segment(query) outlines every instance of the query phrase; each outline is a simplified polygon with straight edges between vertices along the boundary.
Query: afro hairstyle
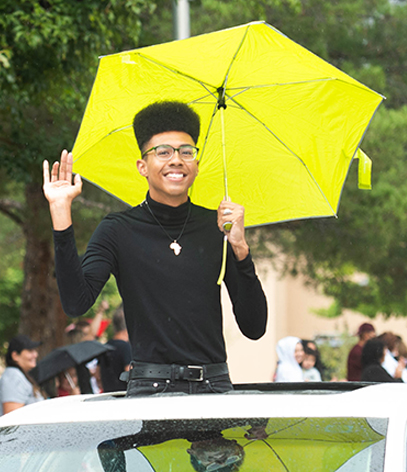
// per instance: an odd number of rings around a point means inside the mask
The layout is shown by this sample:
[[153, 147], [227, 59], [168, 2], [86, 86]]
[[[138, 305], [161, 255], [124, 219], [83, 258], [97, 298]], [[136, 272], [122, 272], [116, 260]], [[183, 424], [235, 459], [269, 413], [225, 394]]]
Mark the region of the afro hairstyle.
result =
[[185, 103], [177, 101], [164, 101], [160, 102], [156, 102], [144, 108], [135, 115], [133, 123], [133, 128], [139, 148], [142, 152], [146, 143], [154, 136], [165, 132], [176, 131], [184, 132], [190, 135], [196, 144], [198, 140], [200, 131], [200, 119], [198, 114], [190, 107]]

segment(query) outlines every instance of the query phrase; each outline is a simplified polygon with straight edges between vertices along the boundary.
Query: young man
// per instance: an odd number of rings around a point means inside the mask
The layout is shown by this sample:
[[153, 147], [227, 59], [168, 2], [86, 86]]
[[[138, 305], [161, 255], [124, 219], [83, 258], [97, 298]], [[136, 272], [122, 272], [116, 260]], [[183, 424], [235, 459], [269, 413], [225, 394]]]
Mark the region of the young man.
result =
[[91, 307], [111, 274], [115, 276], [123, 304], [133, 357], [128, 384], [128, 395], [135, 395], [179, 391], [187, 393], [228, 391], [232, 388], [228, 373], [224, 340], [222, 332], [222, 314], [219, 287], [217, 283], [222, 258], [223, 224], [228, 221], [234, 223], [228, 233], [227, 271], [224, 280], [231, 298], [236, 319], [243, 334], [251, 339], [258, 339], [264, 334], [267, 320], [266, 300], [252, 262], [244, 232], [244, 207], [232, 202], [222, 201], [217, 212], [192, 204], [187, 193], [198, 173], [197, 149], [195, 145], [199, 136], [200, 124], [198, 115], [187, 105], [179, 102], [159, 102], [142, 109], [134, 118], [134, 131], [143, 158], [137, 161], [138, 172], [147, 179], [149, 190], [145, 202], [126, 211], [109, 215], [101, 222], [91, 239], [81, 265], [77, 256], [71, 218], [71, 202], [81, 191], [81, 178], [76, 174], [72, 185], [72, 155], [64, 150], [60, 161], [53, 164], [50, 179], [48, 163], [44, 161], [44, 193], [49, 202], [54, 231], [56, 271], [64, 311], [70, 316], [80, 316]]
[[367, 341], [375, 337], [376, 335], [375, 329], [373, 325], [369, 323], [364, 323], [359, 326], [358, 332], [356, 333], [359, 337], [359, 341], [350, 351], [348, 355], [347, 364], [347, 381], [360, 381], [362, 372], [362, 354], [363, 348]]

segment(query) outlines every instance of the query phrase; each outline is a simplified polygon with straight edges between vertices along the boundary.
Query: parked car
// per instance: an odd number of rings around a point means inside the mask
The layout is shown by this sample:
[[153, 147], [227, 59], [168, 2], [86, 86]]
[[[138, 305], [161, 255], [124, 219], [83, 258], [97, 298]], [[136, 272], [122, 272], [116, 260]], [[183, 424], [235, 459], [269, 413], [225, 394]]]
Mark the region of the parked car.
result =
[[126, 398], [121, 394], [82, 395], [51, 399], [24, 407], [0, 418], [0, 472], [124, 472], [229, 471], [238, 470], [242, 472], [282, 471], [311, 472], [406, 472], [407, 384], [319, 383], [236, 385], [236, 391], [226, 394], [198, 395], [170, 394], [136, 398]]

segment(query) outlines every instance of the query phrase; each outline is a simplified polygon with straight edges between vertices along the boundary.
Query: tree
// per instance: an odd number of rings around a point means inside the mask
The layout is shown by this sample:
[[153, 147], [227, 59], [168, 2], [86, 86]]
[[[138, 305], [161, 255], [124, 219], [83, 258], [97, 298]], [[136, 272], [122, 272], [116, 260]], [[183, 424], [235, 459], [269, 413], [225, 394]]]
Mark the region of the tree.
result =
[[[95, 72], [99, 55], [137, 46], [142, 16], [150, 13], [154, 7], [153, 3], [142, 0], [81, 1], [73, 0], [4, 0], [0, 6], [0, 171], [2, 178], [0, 184], [0, 211], [20, 228], [25, 239], [24, 275], [19, 331], [44, 341], [44, 351], [62, 344], [63, 327], [67, 324], [59, 302], [53, 266], [52, 236], [48, 207], [41, 190], [41, 163], [43, 159], [55, 160], [61, 147], [71, 148], [90, 89]], [[77, 225], [80, 246], [85, 226]], [[88, 220], [87, 231], [92, 230], [94, 224]], [[93, 222], [98, 218], [93, 210]]]

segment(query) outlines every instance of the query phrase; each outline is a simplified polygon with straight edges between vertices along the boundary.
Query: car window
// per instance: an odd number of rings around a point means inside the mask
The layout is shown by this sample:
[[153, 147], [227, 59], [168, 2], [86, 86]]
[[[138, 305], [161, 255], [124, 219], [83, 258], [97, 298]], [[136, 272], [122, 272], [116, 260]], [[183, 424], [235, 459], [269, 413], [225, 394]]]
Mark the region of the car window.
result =
[[240, 418], [234, 419], [101, 422], [94, 423], [22, 426], [0, 429], [0, 470], [24, 472], [47, 472], [54, 469], [60, 472], [148, 472], [205, 471], [209, 472], [238, 470], [242, 472], [283, 471], [312, 472], [379, 472], [383, 469], [387, 419], [362, 418]]

